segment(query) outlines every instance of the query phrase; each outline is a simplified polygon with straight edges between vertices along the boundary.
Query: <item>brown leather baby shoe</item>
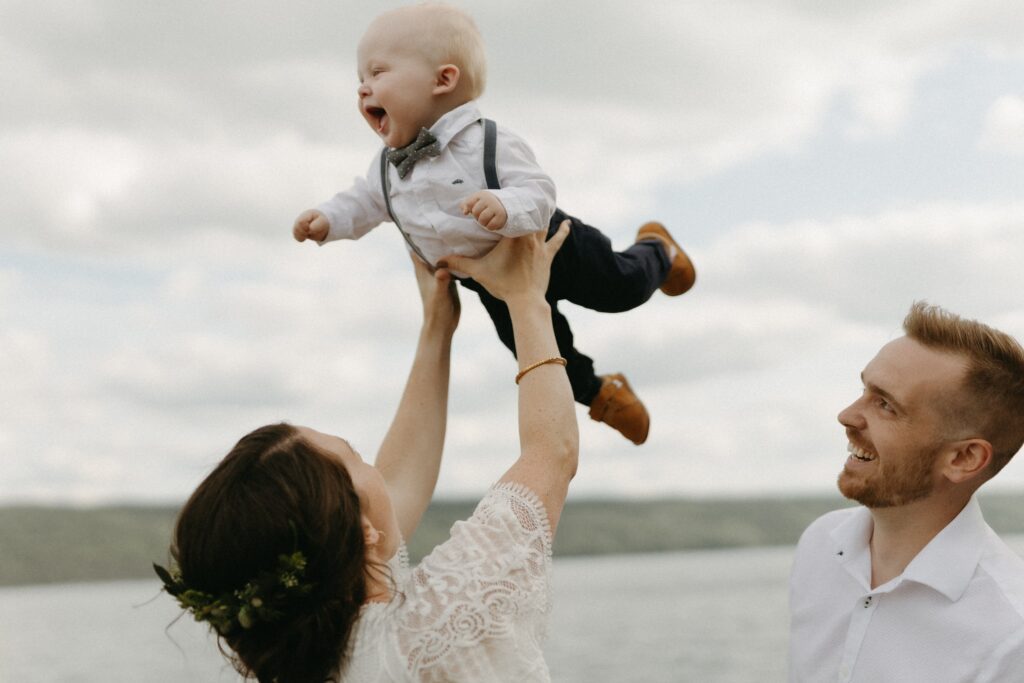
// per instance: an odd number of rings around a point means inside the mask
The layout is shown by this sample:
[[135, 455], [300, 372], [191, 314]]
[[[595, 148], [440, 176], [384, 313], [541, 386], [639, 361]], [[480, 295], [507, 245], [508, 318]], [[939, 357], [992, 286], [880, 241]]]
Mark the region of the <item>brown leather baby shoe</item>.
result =
[[696, 276], [694, 265], [683, 249], [678, 245], [663, 225], [658, 222], [649, 222], [640, 227], [636, 238], [637, 242], [657, 239], [662, 242], [671, 263], [670, 271], [660, 287], [661, 291], [670, 296], [678, 296], [689, 290], [695, 282]]
[[649, 429], [649, 416], [644, 406], [634, 393], [623, 375], [619, 373], [601, 376], [602, 384], [598, 393], [591, 403], [589, 414], [592, 419], [607, 424], [617, 430], [636, 445], [644, 443], [647, 438]]

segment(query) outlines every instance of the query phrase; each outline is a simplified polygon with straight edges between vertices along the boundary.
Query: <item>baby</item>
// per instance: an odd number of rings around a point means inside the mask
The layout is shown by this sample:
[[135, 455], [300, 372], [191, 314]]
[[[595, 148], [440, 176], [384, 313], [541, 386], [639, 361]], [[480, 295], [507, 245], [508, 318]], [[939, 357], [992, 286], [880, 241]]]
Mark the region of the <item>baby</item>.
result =
[[[589, 416], [611, 426], [638, 445], [647, 440], [649, 414], [621, 374], [596, 376], [592, 360], [574, 348], [572, 331], [556, 304], [563, 299], [595, 311], [620, 312], [640, 306], [658, 289], [673, 297], [691, 288], [696, 274], [689, 258], [659, 222], [642, 225], [633, 246], [616, 253], [604, 233], [556, 209], [554, 183], [538, 165], [528, 144], [509, 130], [483, 118], [475, 102], [485, 89], [486, 65], [482, 39], [472, 19], [460, 10], [442, 4], [423, 4], [391, 10], [374, 19], [357, 48], [358, 97], [361, 114], [386, 146], [380, 156], [375, 156], [365, 178], [358, 178], [353, 187], [298, 216], [293, 227], [294, 239], [320, 242], [359, 238], [388, 219], [400, 229], [410, 250], [434, 268], [446, 255], [483, 256], [503, 237], [516, 237], [542, 230], [552, 233], [563, 220], [571, 220], [571, 232], [553, 261], [548, 294], [556, 337], [577, 402], [590, 407]], [[460, 284], [478, 293], [504, 344], [515, 354], [511, 323], [505, 305], [472, 279], [459, 277]]]

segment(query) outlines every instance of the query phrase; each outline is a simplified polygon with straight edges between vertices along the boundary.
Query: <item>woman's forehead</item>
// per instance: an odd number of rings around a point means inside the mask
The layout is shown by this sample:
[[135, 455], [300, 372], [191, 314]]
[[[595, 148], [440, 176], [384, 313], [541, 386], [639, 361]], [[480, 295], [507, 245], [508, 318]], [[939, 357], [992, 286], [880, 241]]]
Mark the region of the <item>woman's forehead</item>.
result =
[[329, 452], [338, 454], [355, 453], [348, 441], [338, 436], [329, 434], [307, 427], [297, 427], [297, 429], [304, 438], [319, 448]]

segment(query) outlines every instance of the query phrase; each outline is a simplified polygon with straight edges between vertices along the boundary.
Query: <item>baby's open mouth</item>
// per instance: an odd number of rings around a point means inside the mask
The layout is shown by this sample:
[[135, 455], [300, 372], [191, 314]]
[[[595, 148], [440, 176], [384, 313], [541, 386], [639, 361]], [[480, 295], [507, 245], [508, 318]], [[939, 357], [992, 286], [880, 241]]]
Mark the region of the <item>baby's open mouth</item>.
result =
[[877, 455], [873, 454], [858, 447], [851, 443], [848, 443], [848, 452], [853, 458], [862, 462], [869, 462], [876, 459]]
[[367, 115], [374, 122], [374, 127], [378, 133], [382, 133], [387, 119], [387, 113], [383, 108], [377, 107], [367, 107], [365, 111]]

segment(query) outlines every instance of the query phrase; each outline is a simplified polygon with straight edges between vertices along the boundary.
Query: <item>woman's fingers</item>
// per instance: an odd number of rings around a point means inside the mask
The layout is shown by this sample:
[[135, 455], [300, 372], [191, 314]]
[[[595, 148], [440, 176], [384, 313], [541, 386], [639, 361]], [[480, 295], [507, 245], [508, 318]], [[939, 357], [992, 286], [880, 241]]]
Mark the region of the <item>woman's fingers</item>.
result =
[[417, 284], [421, 297], [425, 301], [429, 297], [431, 290], [435, 287], [434, 283], [435, 279], [430, 267], [415, 255], [410, 253], [411, 258], [414, 266], [414, 272]]
[[416, 280], [424, 311], [425, 321], [435, 323], [440, 322], [443, 330], [454, 330], [457, 326], [460, 315], [460, 302], [454, 279], [449, 271], [443, 268], [433, 269], [414, 255], [410, 254], [413, 261]]
[[570, 232], [571, 225], [570, 220], [566, 219], [560, 224], [558, 229], [547, 242], [548, 247], [547, 248], [552, 257], [558, 251]]
[[454, 255], [446, 256], [438, 261], [437, 268], [454, 270], [467, 275], [482, 284], [493, 295], [499, 298], [528, 286], [546, 286], [548, 279], [547, 272], [555, 255], [561, 247], [570, 232], [570, 220], [565, 220], [546, 242], [546, 232], [538, 232], [531, 235], [515, 238], [504, 238], [485, 256], [477, 258]]

